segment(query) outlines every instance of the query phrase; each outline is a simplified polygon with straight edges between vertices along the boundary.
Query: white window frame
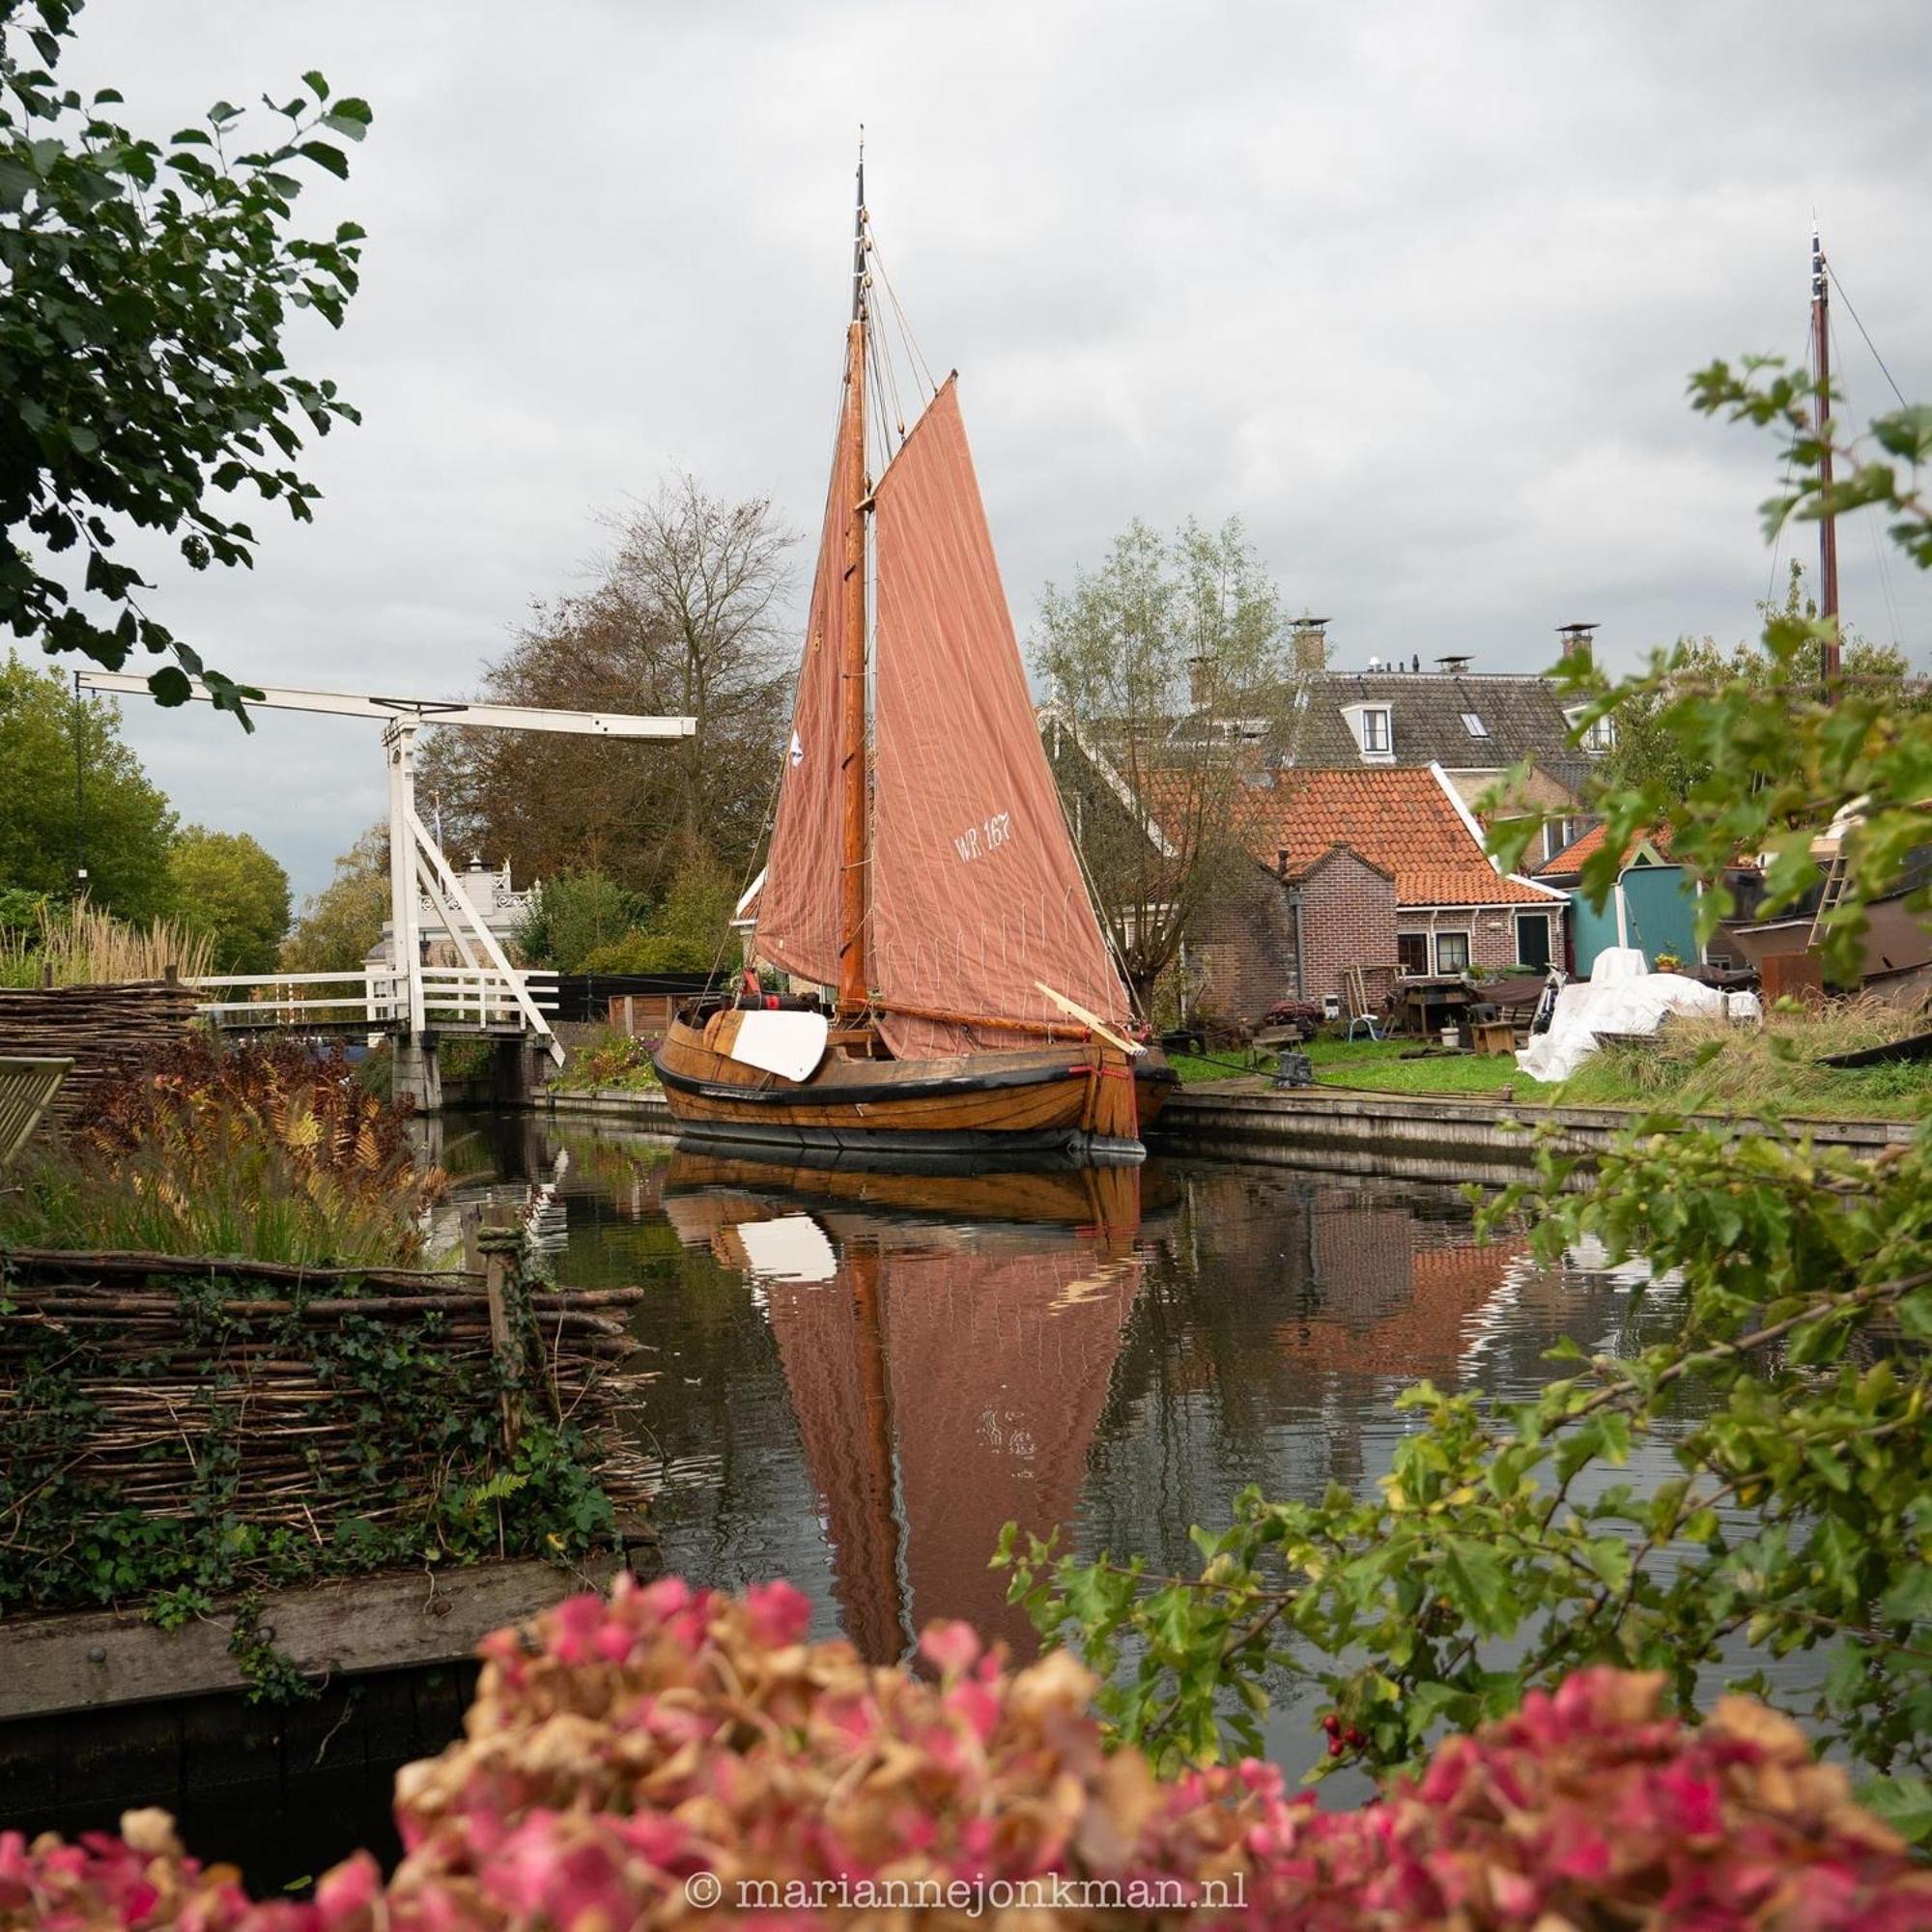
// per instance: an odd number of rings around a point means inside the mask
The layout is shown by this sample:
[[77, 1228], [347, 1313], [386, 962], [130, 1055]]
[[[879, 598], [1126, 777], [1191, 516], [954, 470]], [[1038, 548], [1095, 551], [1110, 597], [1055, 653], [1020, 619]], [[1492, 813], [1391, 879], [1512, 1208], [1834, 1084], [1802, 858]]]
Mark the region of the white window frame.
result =
[[[1432, 934], [1432, 949], [1436, 978], [1449, 977], [1465, 973], [1473, 963], [1472, 944], [1473, 940], [1473, 928], [1436, 928]], [[1459, 938], [1463, 941], [1463, 958], [1462, 964], [1449, 966], [1443, 965], [1441, 950], [1442, 941], [1447, 938]]]
[[1492, 734], [1480, 714], [1472, 711], [1466, 711], [1460, 714], [1467, 735], [1472, 739], [1488, 740]]
[[[1614, 716], [1605, 714], [1583, 730], [1577, 740], [1579, 749], [1592, 753], [1601, 753], [1613, 750], [1616, 742]], [[1587, 707], [1565, 708], [1564, 715], [1572, 733], [1577, 732]]]
[[[1384, 703], [1359, 703], [1343, 708], [1363, 761], [1393, 762], [1395, 757], [1392, 705]], [[1370, 745], [1371, 728], [1369, 721], [1374, 716], [1379, 716], [1384, 743], [1378, 746]]]
[[1552, 913], [1545, 910], [1519, 907], [1515, 915], [1515, 938], [1516, 963], [1520, 967], [1531, 965], [1524, 959], [1521, 934], [1523, 923], [1528, 920], [1540, 920], [1544, 923], [1546, 937], [1544, 960], [1537, 965], [1536, 970], [1540, 970], [1556, 961], [1556, 933]]

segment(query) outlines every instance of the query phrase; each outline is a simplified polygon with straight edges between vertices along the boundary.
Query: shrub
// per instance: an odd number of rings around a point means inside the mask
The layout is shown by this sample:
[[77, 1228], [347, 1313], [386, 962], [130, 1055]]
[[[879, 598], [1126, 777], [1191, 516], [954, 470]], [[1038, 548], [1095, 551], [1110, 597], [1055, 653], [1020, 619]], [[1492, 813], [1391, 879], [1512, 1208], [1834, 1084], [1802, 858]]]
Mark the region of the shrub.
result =
[[569, 973], [582, 972], [594, 952], [624, 935], [643, 915], [643, 903], [637, 895], [601, 871], [592, 869], [562, 875], [538, 885], [516, 933], [516, 943], [530, 965]]
[[179, 1255], [224, 1255], [319, 1264], [406, 1264], [420, 1259], [426, 1233], [425, 1211], [443, 1190], [440, 1171], [417, 1166], [404, 1131], [409, 1112], [380, 1097], [355, 1077], [340, 1050], [322, 1058], [298, 1042], [274, 1039], [219, 1055], [202, 1040], [178, 1044], [148, 1072], [102, 1081], [71, 1122], [66, 1141], [40, 1153], [0, 1202], [0, 1235], [21, 1245], [122, 1248]]
[[730, 943], [729, 923], [737, 899], [729, 877], [713, 862], [701, 858], [680, 867], [662, 905], [645, 923], [589, 953], [583, 962], [585, 971], [615, 973], [709, 973], [721, 964]]
[[314, 1906], [248, 1905], [230, 1872], [185, 1860], [160, 1813], [130, 1813], [121, 1840], [0, 1837], [0, 1923], [196, 1924], [259, 1932], [764, 1922], [851, 1922], [907, 1904], [931, 1923], [1211, 1925], [1337, 1932], [1577, 1926], [1831, 1927], [1900, 1932], [1932, 1924], [1932, 1875], [1914, 1867], [1897, 1837], [1852, 1803], [1842, 1772], [1815, 1764], [1795, 1727], [1743, 1699], [1725, 1699], [1700, 1730], [1659, 1715], [1659, 1677], [1590, 1669], [1476, 1735], [1448, 1741], [1418, 1778], [1393, 1783], [1366, 1809], [1329, 1813], [1285, 1792], [1279, 1769], [1253, 1761], [1159, 1779], [1131, 1747], [1109, 1755], [1086, 1705], [1094, 1681], [1064, 1652], [1011, 1674], [961, 1624], [929, 1626], [920, 1647], [926, 1673], [864, 1666], [845, 1642], [805, 1644], [809, 1604], [786, 1584], [753, 1586], [740, 1599], [621, 1578], [611, 1599], [582, 1596], [480, 1646], [486, 1662], [462, 1743], [398, 1775], [396, 1813], [407, 1855], [386, 1885], [365, 1852], [322, 1877]]
[[567, 1089], [593, 1089], [617, 1086], [651, 1087], [658, 1085], [651, 1062], [654, 1041], [606, 1027], [591, 1043], [572, 1048], [562, 1076], [554, 1084]]

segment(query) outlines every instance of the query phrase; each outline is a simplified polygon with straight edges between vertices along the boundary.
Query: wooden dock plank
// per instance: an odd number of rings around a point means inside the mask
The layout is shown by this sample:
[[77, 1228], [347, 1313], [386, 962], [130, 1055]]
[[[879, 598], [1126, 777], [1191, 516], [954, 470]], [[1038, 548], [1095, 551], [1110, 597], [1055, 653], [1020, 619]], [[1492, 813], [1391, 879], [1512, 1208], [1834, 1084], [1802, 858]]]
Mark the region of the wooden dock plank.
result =
[[[267, 1593], [261, 1601], [259, 1632], [307, 1674], [331, 1677], [462, 1661], [489, 1631], [515, 1624], [584, 1589], [606, 1588], [619, 1564], [608, 1556], [570, 1570], [536, 1561], [492, 1563], [442, 1572], [393, 1573]], [[141, 1704], [242, 1688], [245, 1680], [229, 1649], [233, 1607], [169, 1633], [129, 1612], [83, 1612], [0, 1621], [0, 1722], [111, 1706]]]

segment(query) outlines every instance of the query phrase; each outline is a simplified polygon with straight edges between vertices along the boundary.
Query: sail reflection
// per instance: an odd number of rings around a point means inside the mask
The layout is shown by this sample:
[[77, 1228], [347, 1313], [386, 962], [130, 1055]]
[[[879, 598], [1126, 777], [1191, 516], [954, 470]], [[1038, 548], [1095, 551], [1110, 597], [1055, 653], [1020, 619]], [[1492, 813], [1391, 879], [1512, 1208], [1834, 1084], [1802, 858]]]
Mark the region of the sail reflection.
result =
[[1005, 1577], [986, 1565], [1006, 1520], [1041, 1534], [1072, 1520], [1126, 1322], [1143, 1283], [1141, 1169], [1122, 1168], [938, 1176], [779, 1166], [678, 1151], [667, 1179], [664, 1209], [681, 1238], [753, 1277], [764, 1302], [837, 1565], [835, 1590], [846, 1633], [870, 1662], [901, 1657], [932, 1617], [962, 1617], [1025, 1655], [1035, 1644], [1030, 1623], [1005, 1602]]

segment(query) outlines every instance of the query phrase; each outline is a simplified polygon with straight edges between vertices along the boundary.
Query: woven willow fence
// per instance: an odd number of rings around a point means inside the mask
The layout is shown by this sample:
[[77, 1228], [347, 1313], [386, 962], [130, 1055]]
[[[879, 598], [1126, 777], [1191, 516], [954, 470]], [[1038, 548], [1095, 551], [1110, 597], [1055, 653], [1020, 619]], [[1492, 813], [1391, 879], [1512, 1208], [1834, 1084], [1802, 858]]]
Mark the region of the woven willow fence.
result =
[[646, 1380], [622, 1317], [642, 1295], [638, 1289], [575, 1291], [523, 1278], [514, 1233], [485, 1229], [483, 1274], [327, 1269], [135, 1254], [0, 1252], [0, 1607], [50, 1607], [293, 1579], [296, 1576], [487, 1555], [577, 1554], [636, 1520], [644, 1505], [646, 1469], [631, 1421]]

